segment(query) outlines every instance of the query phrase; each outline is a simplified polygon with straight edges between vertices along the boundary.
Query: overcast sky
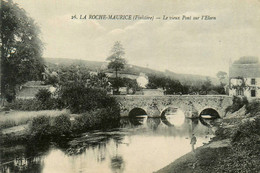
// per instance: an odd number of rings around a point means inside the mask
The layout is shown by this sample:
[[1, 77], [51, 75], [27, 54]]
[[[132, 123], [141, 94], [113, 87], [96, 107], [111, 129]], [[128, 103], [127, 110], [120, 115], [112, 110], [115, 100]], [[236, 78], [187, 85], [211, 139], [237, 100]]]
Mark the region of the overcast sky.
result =
[[[260, 0], [199, 0], [195, 2], [194, 0], [187, 1], [179, 0], [108, 0], [104, 1], [90, 0], [15, 0], [20, 7], [24, 8], [40, 27], [42, 32], [41, 37], [45, 44], [44, 57], [79, 59], [103, 61], [107, 58], [115, 41], [120, 41], [125, 49], [125, 57], [128, 63], [163, 71], [167, 69], [178, 73], [197, 74], [215, 76], [219, 70], [227, 72], [230, 60], [234, 60], [247, 55], [256, 56], [260, 56], [259, 45], [260, 47]], [[175, 21], [157, 20], [151, 21], [141, 20], [137, 21], [111, 20], [71, 20], [71, 16], [76, 15], [86, 15], [94, 14], [117, 15], [117, 14], [146, 15], [162, 17], [163, 15], [170, 16], [197, 16], [208, 15], [216, 18], [216, 20], [206, 20], [188, 21], [183, 20]]]

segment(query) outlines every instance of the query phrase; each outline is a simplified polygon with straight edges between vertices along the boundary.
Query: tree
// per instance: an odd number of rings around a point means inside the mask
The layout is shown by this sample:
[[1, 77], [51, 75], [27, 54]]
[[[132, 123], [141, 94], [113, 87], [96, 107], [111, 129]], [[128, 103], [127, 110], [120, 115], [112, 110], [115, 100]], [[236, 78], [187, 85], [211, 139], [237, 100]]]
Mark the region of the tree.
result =
[[206, 77], [206, 82], [205, 80], [202, 86], [201, 87], [201, 91], [202, 89], [201, 93], [204, 94], [208, 94], [208, 90], [209, 92], [212, 87], [212, 83], [209, 77]]
[[1, 14], [1, 19], [0, 23], [1, 31], [1, 52], [2, 56], [1, 63], [1, 93], [4, 98], [9, 98], [9, 102], [15, 98], [15, 87], [24, 83], [30, 80], [39, 80], [44, 70], [44, 65], [42, 57], [42, 53], [43, 45], [39, 37], [39, 29], [32, 18], [28, 17], [26, 13], [23, 9], [19, 8], [17, 4], [14, 3], [10, 0], [8, 2], [1, 0], [2, 5], [0, 10]]
[[[124, 48], [123, 48], [122, 44], [118, 41], [117, 40], [111, 50], [111, 55], [106, 59], [109, 61], [110, 61], [108, 65], [108, 69], [112, 69], [115, 70], [116, 74], [116, 81], [118, 78], [118, 71], [122, 70], [123, 69], [124, 69], [126, 62], [126, 61], [123, 57], [125, 54]], [[117, 90], [118, 93], [119, 90], [119, 86], [116, 86]]]
[[217, 76], [220, 82], [221, 86], [222, 86], [227, 82], [225, 81], [227, 78], [227, 73], [222, 71], [219, 71], [216, 76]]

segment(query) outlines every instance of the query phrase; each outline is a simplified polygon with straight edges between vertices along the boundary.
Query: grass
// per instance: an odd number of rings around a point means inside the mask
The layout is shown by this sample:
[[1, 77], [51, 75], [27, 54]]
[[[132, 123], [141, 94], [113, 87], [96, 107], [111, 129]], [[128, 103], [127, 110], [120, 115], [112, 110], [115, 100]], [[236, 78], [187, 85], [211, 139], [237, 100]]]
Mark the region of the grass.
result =
[[12, 127], [26, 124], [30, 122], [33, 118], [43, 115], [47, 115], [51, 117], [56, 117], [62, 114], [68, 114], [69, 112], [69, 111], [65, 109], [63, 110], [53, 110], [35, 111], [12, 111], [8, 113], [4, 112], [0, 112], [0, 129], [3, 129]]

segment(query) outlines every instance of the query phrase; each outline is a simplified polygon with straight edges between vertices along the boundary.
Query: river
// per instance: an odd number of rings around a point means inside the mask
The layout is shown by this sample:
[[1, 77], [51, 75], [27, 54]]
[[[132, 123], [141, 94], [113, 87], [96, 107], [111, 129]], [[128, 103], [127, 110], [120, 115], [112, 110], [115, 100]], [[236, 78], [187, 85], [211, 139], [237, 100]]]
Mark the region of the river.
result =
[[[193, 120], [189, 119], [185, 119], [183, 115], [178, 116], [166, 116], [168, 123], [162, 122], [160, 118], [147, 118], [147, 116], [143, 116], [133, 120], [122, 118], [120, 128], [104, 132], [100, 131], [94, 131], [82, 134], [78, 137], [65, 142], [62, 144], [50, 143], [40, 147], [35, 144], [24, 146], [16, 146], [9, 151], [7, 148], [1, 158], [1, 170], [3, 173], [7, 172], [25, 172], [58, 173], [132, 173], [140, 172], [145, 173], [150, 173], [160, 169], [180, 157], [205, 143], [209, 142], [210, 138], [214, 136], [214, 127], [210, 126], [205, 126], [205, 122], [203, 123], [198, 119]], [[193, 146], [191, 143], [195, 143]]]

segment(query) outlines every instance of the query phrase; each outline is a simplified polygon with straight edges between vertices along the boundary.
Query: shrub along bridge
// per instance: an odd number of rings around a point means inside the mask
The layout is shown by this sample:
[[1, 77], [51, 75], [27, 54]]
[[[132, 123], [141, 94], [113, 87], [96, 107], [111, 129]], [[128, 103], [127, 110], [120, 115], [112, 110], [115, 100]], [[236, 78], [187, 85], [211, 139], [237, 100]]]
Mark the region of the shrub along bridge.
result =
[[167, 109], [171, 108], [178, 109], [182, 110], [186, 118], [197, 118], [201, 115], [212, 115], [220, 117], [225, 117], [225, 110], [228, 106], [232, 105], [232, 97], [224, 95], [173, 95], [155, 96], [133, 95], [121, 95], [119, 96], [115, 96], [120, 105], [121, 112], [121, 116], [130, 116], [146, 115], [154, 117], [158, 117], [163, 115]]

